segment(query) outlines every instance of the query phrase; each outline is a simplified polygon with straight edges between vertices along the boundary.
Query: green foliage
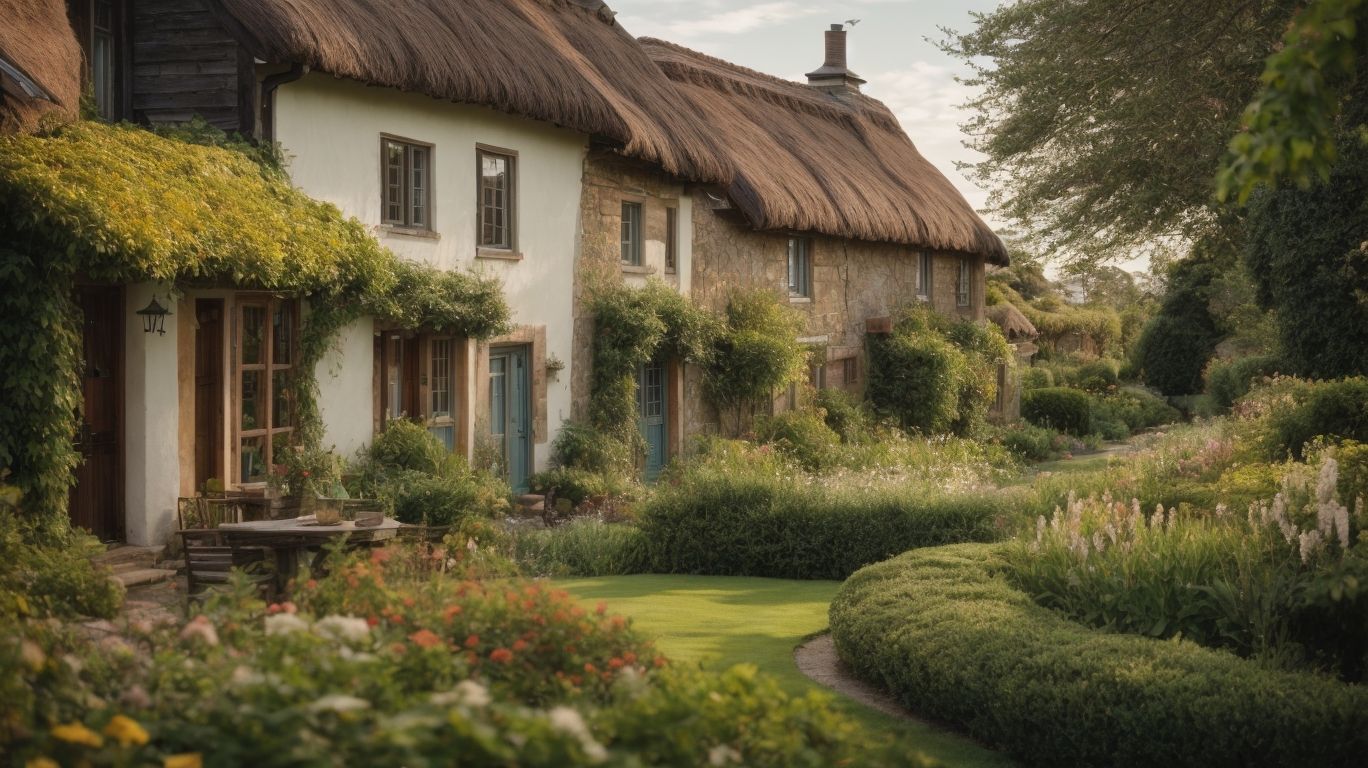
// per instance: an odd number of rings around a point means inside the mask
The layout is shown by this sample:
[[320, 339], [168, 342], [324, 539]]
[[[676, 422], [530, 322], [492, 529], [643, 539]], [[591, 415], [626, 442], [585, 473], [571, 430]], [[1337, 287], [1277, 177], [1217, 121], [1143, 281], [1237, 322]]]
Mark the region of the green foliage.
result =
[[1213, 359], [1208, 365], [1204, 373], [1206, 385], [1205, 393], [1211, 396], [1214, 405], [1221, 412], [1228, 411], [1232, 405], [1250, 391], [1254, 379], [1275, 374], [1281, 363], [1280, 357], [1273, 355], [1256, 355], [1233, 359]]
[[761, 419], [757, 425], [756, 437], [762, 444], [771, 445], [809, 471], [817, 471], [829, 466], [837, 459], [836, 455], [841, 436], [825, 423], [822, 414], [799, 410], [785, 412], [774, 416]]
[[998, 436], [1003, 446], [1024, 461], [1031, 462], [1041, 462], [1057, 458], [1069, 447], [1069, 440], [1056, 430], [1027, 423], [1023, 423], [1002, 429]]
[[1256, 285], [1258, 302], [1276, 316], [1279, 346], [1285, 361], [1282, 372], [1316, 378], [1327, 378], [1368, 373], [1368, 269], [1368, 253], [1362, 246], [1368, 223], [1368, 148], [1360, 138], [1356, 125], [1368, 122], [1368, 94], [1360, 84], [1344, 118], [1355, 124], [1340, 131], [1341, 158], [1325, 182], [1306, 189], [1286, 187], [1258, 194], [1248, 207], [1249, 237], [1244, 259]]
[[1303, 458], [1305, 448], [1314, 438], [1323, 437], [1368, 441], [1368, 378], [1358, 377], [1334, 381], [1305, 383], [1292, 390], [1290, 402], [1283, 402], [1268, 415], [1269, 432], [1266, 444], [1269, 457], [1277, 459], [1289, 455], [1298, 459]]
[[1259, 90], [1264, 63], [1299, 4], [1291, 0], [1257, 0], [1232, 5], [1228, 0], [1163, 0], [1119, 7], [1114, 0], [1035, 0], [1001, 5], [974, 18], [975, 29], [952, 34], [942, 47], [973, 69], [968, 84], [977, 90], [967, 131], [986, 158], [972, 169], [982, 188], [996, 190], [989, 203], [997, 214], [1025, 233], [1044, 255], [1091, 262], [1156, 248], [1155, 243], [1176, 239], [1194, 240], [1238, 229], [1238, 222], [1224, 213], [1212, 194], [1212, 178], [1241, 119], [1241, 110]]
[[625, 465], [628, 461], [622, 454], [622, 444], [606, 436], [590, 425], [568, 420], [562, 424], [552, 447], [552, 462], [559, 467], [578, 469], [598, 473], [608, 473]]
[[751, 409], [771, 399], [774, 391], [802, 377], [807, 359], [807, 349], [796, 340], [802, 332], [804, 321], [801, 315], [780, 301], [776, 294], [766, 291], [734, 292], [730, 297], [723, 326], [716, 338], [704, 372], [703, 388], [705, 396], [722, 412], [731, 411], [736, 414], [736, 426], [739, 431], [742, 409]]
[[1101, 351], [1110, 349], [1120, 341], [1122, 333], [1121, 320], [1115, 309], [1108, 307], [1085, 307], [1066, 303], [1053, 293], [1041, 295], [1035, 301], [1028, 301], [1011, 289], [1003, 289], [1004, 297], [1021, 311], [1038, 331], [1047, 346], [1055, 344], [1065, 336], [1075, 334], [1091, 338]]
[[1009, 502], [997, 494], [909, 493], [906, 488], [871, 489], [797, 484], [784, 476], [753, 471], [702, 471], [688, 474], [676, 484], [661, 488], [644, 505], [640, 527], [648, 543], [653, 572], [756, 576], [802, 579], [843, 579], [859, 567], [911, 548], [961, 541], [987, 541], [998, 537], [998, 518], [1006, 514]]
[[1079, 390], [1059, 387], [1029, 390], [1022, 395], [1021, 413], [1025, 420], [1038, 426], [1048, 427], [1077, 436], [1087, 435], [1092, 432], [1091, 409], [1091, 400], [1087, 394]]
[[996, 325], [946, 318], [926, 308], [912, 308], [900, 314], [892, 334], [867, 336], [869, 374], [866, 395], [875, 410], [894, 419], [901, 427], [929, 434], [971, 434], [983, 426], [987, 412], [996, 395], [996, 367], [1013, 359], [1005, 339]]
[[529, 478], [529, 485], [532, 492], [542, 494], [554, 494], [557, 500], [564, 499], [569, 501], [573, 507], [578, 507], [587, 501], [602, 500], [612, 496], [622, 495], [625, 491], [623, 483], [615, 479], [612, 475], [571, 467], [561, 466], [535, 474]]
[[515, 555], [519, 563], [532, 574], [555, 576], [607, 576], [649, 572], [649, 560], [645, 539], [638, 527], [628, 524], [609, 524], [584, 517], [553, 528], [522, 532], [515, 538]]
[[1182, 415], [1164, 400], [1141, 388], [1127, 388], [1100, 395], [1089, 395], [1089, 407], [1092, 429], [1108, 440], [1121, 440], [1138, 431], [1179, 421]]
[[[105, 568], [94, 566], [90, 558], [104, 551], [104, 546], [86, 533], [67, 531], [34, 533], [33, 522], [22, 516], [18, 504], [0, 500], [0, 628], [13, 621], [31, 617], [39, 619], [50, 617], [69, 618], [80, 616], [112, 618], [123, 604], [124, 589]], [[0, 497], [18, 497], [17, 488], [0, 483]]]
[[860, 442], [868, 436], [872, 427], [870, 417], [862, 402], [844, 390], [832, 388], [821, 388], [814, 393], [814, 404], [822, 412], [826, 425], [840, 436], [841, 440], [846, 443]]
[[0, 136], [0, 234], [0, 279], [10, 288], [0, 300], [0, 383], [9, 395], [0, 407], [0, 466], [9, 466], [29, 499], [26, 512], [59, 527], [75, 460], [70, 442], [80, 401], [78, 370], [80, 316], [71, 299], [76, 274], [109, 283], [197, 281], [244, 286], [306, 298], [311, 306], [301, 331], [295, 388], [300, 443], [316, 448], [321, 435], [314, 370], [338, 329], [365, 312], [404, 323], [420, 322], [478, 338], [495, 335], [508, 325], [508, 310], [494, 281], [409, 265], [378, 245], [362, 224], [295, 190], [277, 164], [256, 162], [264, 153], [242, 154], [232, 142], [193, 127], [179, 133], [201, 143], [189, 143], [128, 126], [79, 121], [45, 135]]
[[392, 505], [394, 518], [404, 523], [450, 526], [472, 518], [491, 518], [507, 511], [510, 491], [505, 481], [486, 471], [471, 468], [462, 457], [449, 452], [441, 442], [422, 425], [408, 420], [391, 420], [364, 452], [352, 470], [354, 491], [361, 496], [380, 498]]
[[1229, 329], [1210, 310], [1215, 281], [1224, 273], [1238, 268], [1237, 258], [1231, 249], [1209, 243], [1202, 243], [1195, 247], [1191, 256], [1173, 265], [1168, 274], [1168, 287], [1158, 314], [1146, 326], [1136, 346], [1135, 356], [1145, 383], [1170, 396], [1196, 394], [1202, 390], [1202, 372], [1216, 345]]
[[1317, 675], [1272, 670], [1253, 662], [1191, 643], [1095, 631], [1036, 603], [1002, 577], [1004, 546], [966, 544], [919, 550], [861, 570], [843, 585], [831, 607], [831, 629], [841, 658], [859, 674], [886, 686], [900, 702], [925, 716], [960, 724], [979, 740], [1007, 749], [1027, 765], [1218, 766], [1357, 765], [1368, 746], [1368, 691]]
[[1078, 387], [1093, 393], [1105, 392], [1119, 385], [1119, 364], [1114, 360], [1104, 358], [1085, 363], [1079, 367], [1076, 374]]
[[1243, 204], [1257, 187], [1287, 179], [1307, 188], [1314, 180], [1325, 181], [1338, 156], [1334, 127], [1341, 110], [1342, 97], [1356, 75], [1364, 44], [1357, 31], [1365, 9], [1361, 0], [1315, 0], [1302, 7], [1284, 33], [1280, 47], [1268, 57], [1261, 80], [1263, 85], [1246, 109], [1241, 131], [1232, 140], [1216, 184], [1222, 200], [1234, 196]]
[[405, 419], [398, 419], [387, 422], [382, 432], [373, 439], [365, 454], [371, 466], [383, 472], [408, 470], [428, 474], [440, 474], [452, 460], [452, 455], [437, 437], [421, 424]]
[[1021, 371], [1021, 386], [1023, 390], [1046, 388], [1055, 386], [1056, 382], [1050, 368], [1034, 366], [1026, 368]]

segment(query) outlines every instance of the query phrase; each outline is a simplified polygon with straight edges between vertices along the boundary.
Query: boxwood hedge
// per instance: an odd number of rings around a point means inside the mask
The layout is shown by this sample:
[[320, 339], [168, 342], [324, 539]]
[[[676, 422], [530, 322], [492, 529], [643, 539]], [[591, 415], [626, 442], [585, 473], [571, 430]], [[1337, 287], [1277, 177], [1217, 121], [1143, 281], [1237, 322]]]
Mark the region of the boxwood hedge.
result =
[[691, 481], [674, 488], [663, 488], [647, 503], [641, 521], [654, 572], [809, 579], [843, 579], [859, 568], [913, 548], [959, 542], [996, 540], [1010, 510], [1010, 499], [1004, 494], [930, 494], [920, 491], [839, 489], [794, 485], [793, 480], [771, 477], [726, 476]]
[[962, 724], [975, 736], [1010, 751], [1032, 765], [1215, 766], [1361, 765], [1368, 748], [1368, 690], [1316, 675], [1272, 670], [1231, 654], [1180, 641], [1165, 641], [1089, 629], [1038, 605], [998, 576], [1000, 545], [964, 544], [915, 551], [857, 572], [843, 585], [831, 607], [831, 626], [839, 654], [859, 674], [883, 685], [906, 705], [923, 714]]

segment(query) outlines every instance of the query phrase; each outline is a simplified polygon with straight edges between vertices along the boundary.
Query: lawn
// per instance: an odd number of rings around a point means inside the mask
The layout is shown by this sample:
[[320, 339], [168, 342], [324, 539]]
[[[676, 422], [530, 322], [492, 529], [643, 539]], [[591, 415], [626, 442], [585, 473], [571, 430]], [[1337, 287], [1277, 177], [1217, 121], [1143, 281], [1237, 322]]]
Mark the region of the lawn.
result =
[[[774, 676], [790, 692], [799, 693], [822, 688], [798, 671], [792, 659], [793, 649], [807, 637], [827, 629], [827, 608], [840, 583], [832, 581], [797, 581], [757, 578], [659, 575], [566, 579], [556, 582], [590, 606], [603, 600], [612, 611], [631, 617], [635, 626], [656, 638], [659, 649], [676, 661], [720, 668], [747, 662]], [[889, 717], [837, 695], [837, 706], [875, 731], [902, 733], [923, 752], [951, 766], [1010, 766], [1009, 759], [966, 739], [923, 723]]]

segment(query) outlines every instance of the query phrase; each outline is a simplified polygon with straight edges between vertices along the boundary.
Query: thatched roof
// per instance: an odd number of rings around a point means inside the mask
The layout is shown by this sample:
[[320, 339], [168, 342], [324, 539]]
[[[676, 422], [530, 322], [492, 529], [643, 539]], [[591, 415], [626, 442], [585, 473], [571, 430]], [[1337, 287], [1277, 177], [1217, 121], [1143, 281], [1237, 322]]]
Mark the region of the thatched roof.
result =
[[900, 243], [926, 249], [985, 255], [992, 263], [1007, 264], [1006, 248], [952, 184], [918, 152], [885, 105], [861, 94], [836, 95], [760, 73], [660, 40], [642, 38], [643, 47], [701, 115], [723, 145], [736, 174], [730, 179], [729, 196], [758, 229], [807, 231], [856, 239]]
[[986, 308], [986, 314], [989, 319], [1000, 327], [1009, 341], [1038, 338], [1039, 334], [1036, 328], [1020, 310], [1008, 301], [1002, 301]]
[[66, 119], [73, 119], [78, 115], [81, 86], [81, 50], [69, 25], [64, 0], [0, 0], [0, 83], [0, 130], [31, 130], [43, 114], [54, 111]]
[[730, 177], [730, 168], [691, 108], [599, 0], [288, 0], [207, 0], [229, 31], [257, 58], [274, 63], [293, 63], [358, 81], [496, 109], [560, 125], [617, 142], [625, 153], [657, 164], [669, 173], [714, 183]]

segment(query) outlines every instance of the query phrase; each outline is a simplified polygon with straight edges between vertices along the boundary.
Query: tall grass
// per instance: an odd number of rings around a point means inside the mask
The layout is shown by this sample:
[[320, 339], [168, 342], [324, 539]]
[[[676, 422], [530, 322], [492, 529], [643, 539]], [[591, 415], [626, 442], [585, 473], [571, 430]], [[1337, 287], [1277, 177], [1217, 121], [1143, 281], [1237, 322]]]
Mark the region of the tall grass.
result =
[[628, 524], [609, 524], [593, 519], [581, 519], [553, 528], [521, 532], [514, 539], [514, 555], [525, 570], [535, 575], [552, 576], [600, 576], [623, 575], [647, 572], [649, 563], [645, 538], [636, 526]]

